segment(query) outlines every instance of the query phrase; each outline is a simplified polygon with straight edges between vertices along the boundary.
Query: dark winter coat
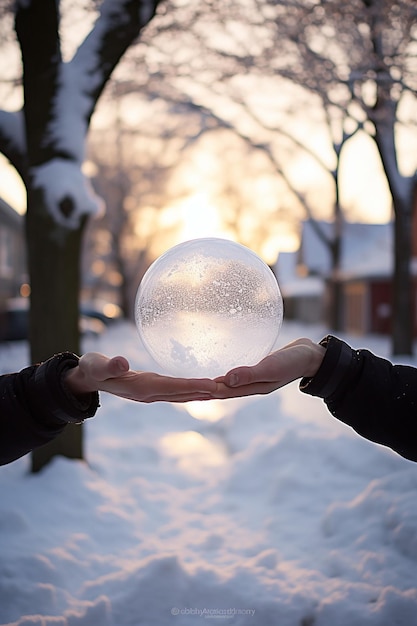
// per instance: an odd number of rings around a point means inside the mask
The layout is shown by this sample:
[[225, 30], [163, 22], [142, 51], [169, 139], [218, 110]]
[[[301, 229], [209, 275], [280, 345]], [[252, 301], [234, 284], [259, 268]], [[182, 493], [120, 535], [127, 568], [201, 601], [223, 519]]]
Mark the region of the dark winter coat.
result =
[[417, 462], [417, 369], [411, 366], [394, 365], [387, 360], [376, 356], [367, 350], [354, 350], [344, 342], [330, 335], [319, 342], [326, 347], [326, 353], [321, 366], [314, 378], [301, 380], [300, 390], [308, 394], [323, 398], [329, 410], [333, 416], [352, 427], [360, 435], [374, 442], [388, 446], [404, 457]]
[[0, 465], [8, 463], [22, 456], [37, 447], [51, 440], [63, 431], [67, 423], [78, 423], [95, 414], [98, 407], [98, 393], [88, 394], [84, 402], [72, 395], [62, 382], [63, 373], [78, 364], [79, 358], [71, 353], [63, 353], [52, 357], [41, 364], [30, 366], [17, 373], [0, 376]]

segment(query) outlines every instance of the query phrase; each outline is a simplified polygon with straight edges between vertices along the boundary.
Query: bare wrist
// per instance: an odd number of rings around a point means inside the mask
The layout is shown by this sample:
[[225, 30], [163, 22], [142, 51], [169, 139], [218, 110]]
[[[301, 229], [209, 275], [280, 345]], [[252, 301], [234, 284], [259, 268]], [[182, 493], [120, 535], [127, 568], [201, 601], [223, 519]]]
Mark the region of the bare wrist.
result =
[[63, 382], [66, 388], [75, 396], [84, 396], [97, 390], [96, 389], [92, 389], [86, 380], [85, 375], [81, 373], [79, 365], [66, 372]]
[[314, 377], [319, 369], [323, 361], [326, 351], [326, 349], [321, 345], [311, 342], [309, 349], [309, 362], [307, 367], [304, 376], [310, 378]]

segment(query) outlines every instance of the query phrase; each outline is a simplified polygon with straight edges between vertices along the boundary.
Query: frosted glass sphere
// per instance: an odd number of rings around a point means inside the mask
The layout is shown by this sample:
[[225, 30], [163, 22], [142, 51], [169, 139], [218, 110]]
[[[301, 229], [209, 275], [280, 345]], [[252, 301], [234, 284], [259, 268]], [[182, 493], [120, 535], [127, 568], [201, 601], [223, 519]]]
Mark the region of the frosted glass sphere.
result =
[[281, 327], [283, 315], [283, 302], [277, 281], [272, 271], [254, 252], [242, 245], [221, 238], [202, 238], [188, 241], [175, 246], [162, 255], [149, 267], [138, 288], [135, 305], [136, 324], [143, 343], [150, 354], [167, 374], [182, 377], [214, 377], [224, 374], [234, 366], [255, 364], [270, 352], [275, 343]]

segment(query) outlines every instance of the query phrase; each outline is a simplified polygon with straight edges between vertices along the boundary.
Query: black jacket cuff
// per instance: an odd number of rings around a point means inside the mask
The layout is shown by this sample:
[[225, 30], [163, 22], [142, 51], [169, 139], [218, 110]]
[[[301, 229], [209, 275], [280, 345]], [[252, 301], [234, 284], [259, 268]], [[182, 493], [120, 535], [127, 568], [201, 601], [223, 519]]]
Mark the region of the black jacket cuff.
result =
[[311, 378], [303, 378], [300, 382], [300, 390], [304, 393], [325, 399], [328, 399], [338, 391], [342, 383], [346, 382], [346, 380], [352, 367], [355, 357], [355, 353], [350, 346], [341, 340], [331, 335], [328, 335], [318, 343], [327, 349], [321, 365], [315, 376]]
[[69, 352], [65, 352], [52, 357], [38, 366], [36, 370], [34, 379], [35, 385], [36, 398], [40, 400], [46, 411], [50, 415], [56, 420], [60, 422], [71, 423], [79, 423], [90, 417], [94, 416], [99, 405], [99, 400], [97, 392], [86, 394], [83, 400], [75, 396], [66, 388], [63, 380], [65, 372], [78, 365], [79, 357]]

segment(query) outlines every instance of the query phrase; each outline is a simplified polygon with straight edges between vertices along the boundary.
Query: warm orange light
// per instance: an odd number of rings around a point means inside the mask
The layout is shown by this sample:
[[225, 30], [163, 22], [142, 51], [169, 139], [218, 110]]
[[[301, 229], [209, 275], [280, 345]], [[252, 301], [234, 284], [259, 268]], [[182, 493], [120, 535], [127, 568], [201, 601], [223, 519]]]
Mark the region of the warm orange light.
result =
[[25, 283], [21, 285], [20, 290], [20, 296], [25, 298], [30, 296], [31, 292], [31, 289], [29, 284]]
[[218, 421], [226, 415], [229, 408], [228, 403], [221, 400], [211, 400], [203, 402], [200, 401], [190, 402], [184, 405], [184, 407], [189, 414], [193, 417], [200, 420], [214, 422]]
[[121, 310], [119, 306], [115, 304], [109, 302], [109, 303], [104, 304], [103, 309], [103, 313], [109, 318], [115, 318], [119, 316], [121, 312]]
[[168, 433], [161, 438], [160, 445], [165, 455], [175, 459], [180, 469], [193, 475], [201, 473], [206, 474], [209, 469], [221, 466], [227, 459], [224, 449], [213, 441], [199, 433], [194, 431], [186, 431], [184, 432], [174, 432]]
[[180, 228], [178, 236], [179, 242], [201, 237], [221, 237], [233, 239], [232, 233], [226, 229], [220, 215], [218, 208], [212, 204], [208, 195], [203, 192], [197, 192], [181, 203], [176, 209], [180, 223]]

